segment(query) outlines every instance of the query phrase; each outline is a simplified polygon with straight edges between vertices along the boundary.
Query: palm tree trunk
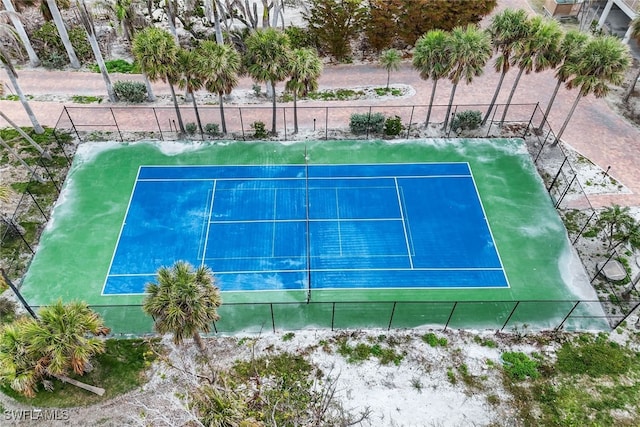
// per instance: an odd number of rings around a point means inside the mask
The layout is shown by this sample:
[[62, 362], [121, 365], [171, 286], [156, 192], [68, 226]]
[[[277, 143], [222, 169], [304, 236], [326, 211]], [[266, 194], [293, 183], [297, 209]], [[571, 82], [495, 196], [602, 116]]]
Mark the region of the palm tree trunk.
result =
[[167, 0], [166, 3], [167, 22], [168, 22], [169, 29], [175, 40], [178, 45], [179, 41], [175, 24], [175, 14], [173, 4], [173, 0]]
[[557, 82], [547, 107], [540, 124], [537, 129], [540, 130], [543, 128], [545, 121], [548, 122], [548, 119], [552, 105], [553, 105], [558, 92], [563, 82], [561, 80], [557, 80]]
[[298, 128], [298, 124], [297, 105], [297, 90], [294, 90], [293, 93], [294, 116], [294, 133], [297, 134], [299, 130]]
[[45, 150], [27, 134], [8, 117], [0, 110], [0, 116], [11, 126], [24, 138], [45, 158], [48, 160], [52, 160], [51, 154]]
[[40, 61], [37, 55], [30, 42], [30, 40], [19, 17], [18, 17], [12, 2], [11, 0], [1, 0], [5, 8], [9, 13], [10, 20], [16, 31], [28, 55], [31, 67], [36, 67], [40, 65]]
[[389, 89], [390, 77], [390, 70], [388, 70], [388, 72], [386, 84], [386, 88], [387, 90]]
[[275, 135], [276, 133], [276, 97], [275, 82], [270, 82], [272, 90], [272, 134]]
[[18, 83], [17, 76], [14, 71], [12, 67], [4, 63], [4, 66], [11, 83], [15, 91], [19, 98], [21, 103], [31, 122], [33, 126], [34, 131], [38, 134], [44, 133], [44, 129], [42, 127], [39, 123]]
[[447, 111], [445, 118], [444, 124], [442, 130], [446, 131], [448, 124], [449, 121], [449, 117], [453, 103], [454, 98], [458, 83], [454, 83], [452, 87], [451, 92], [450, 98]]
[[100, 396], [103, 396], [105, 392], [105, 389], [87, 384], [70, 378], [66, 376], [62, 375], [52, 375], [56, 378], [65, 383], [68, 383], [75, 386], [91, 392], [96, 394]]
[[200, 351], [203, 353], [205, 352], [205, 347], [200, 335], [199, 334], [198, 332], [194, 332], [193, 337], [194, 340]]
[[77, 3], [77, 7], [80, 12], [80, 17], [86, 32], [87, 37], [95, 57], [98, 66], [101, 72], [106, 87], [109, 100], [113, 103], [117, 102], [117, 97], [114, 90], [99, 46], [97, 40], [94, 26], [88, 11], [84, 2], [81, 5], [79, 1]]
[[223, 101], [223, 94], [219, 94], [219, 105], [220, 115], [221, 121], [222, 133], [225, 134], [227, 133], [225, 116], [224, 112]]
[[147, 91], [147, 100], [150, 102], [154, 102], [156, 99], [152, 89], [151, 83], [146, 73], [144, 72], [143, 71], [143, 76], [145, 84]]
[[188, 93], [190, 93], [195, 114], [199, 130], [202, 136], [204, 133], [200, 116], [196, 100], [195, 94], [191, 91]]
[[70, 62], [72, 68], [77, 69], [81, 67], [80, 63], [76, 55], [73, 47], [71, 43], [63, 20], [55, 0], [46, 0], [48, 6], [50, 10], [55, 24], [62, 42], [68, 55]]
[[482, 123], [483, 127], [490, 116], [494, 107], [504, 79], [506, 73], [504, 70], [501, 74], [500, 78], [492, 99], [490, 103], [489, 107], [485, 116], [483, 119]]
[[623, 97], [624, 104], [628, 102], [630, 97], [635, 90], [635, 88], [637, 81], [640, 77], [640, 66], [639, 66], [635, 75]]
[[583, 96], [581, 92], [580, 90], [575, 100], [568, 115], [565, 120], [559, 132], [556, 136], [554, 141], [552, 145], [553, 146], [557, 145], [567, 126], [577, 106], [579, 101]]
[[521, 68], [520, 68], [510, 92], [509, 96], [506, 103], [500, 122], [500, 126], [502, 126], [505, 120], [507, 112], [520, 79], [525, 69]]
[[218, 8], [216, 3], [215, 0], [210, 0], [212, 4], [214, 21], [214, 27], [215, 31], [216, 41], [219, 44], [224, 44], [224, 41], [220, 23], [220, 19], [218, 11]]
[[169, 83], [169, 85], [173, 102], [177, 117], [180, 133], [184, 134], [185, 132], [184, 124], [182, 118], [179, 106], [177, 100], [174, 87], [173, 88], [173, 84]]
[[430, 101], [429, 103], [425, 126], [429, 125], [430, 116], [432, 111], [432, 107], [434, 100], [437, 86], [438, 82], [438, 79], [435, 79], [432, 88]]

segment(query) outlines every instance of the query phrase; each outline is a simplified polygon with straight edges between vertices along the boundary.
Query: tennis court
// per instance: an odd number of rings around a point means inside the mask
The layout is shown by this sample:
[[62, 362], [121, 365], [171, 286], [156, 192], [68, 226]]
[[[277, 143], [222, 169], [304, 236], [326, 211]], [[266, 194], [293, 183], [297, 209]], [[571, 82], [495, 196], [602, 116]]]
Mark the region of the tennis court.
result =
[[[314, 141], [282, 144], [277, 142], [181, 143], [144, 142], [129, 144], [102, 142], [82, 144], [22, 286], [23, 294], [33, 306], [46, 305], [59, 298], [84, 300], [101, 313], [115, 333], [140, 334], [153, 331], [151, 321], [140, 308], [146, 283], [154, 280], [157, 269], [180, 260], [211, 267], [224, 297], [217, 331], [258, 331], [268, 325], [278, 329], [313, 327], [412, 327], [425, 325], [476, 328], [526, 324], [541, 327], [559, 322], [572, 308], [574, 300], [597, 300], [572, 250], [563, 225], [521, 140], [510, 139], [415, 140], [398, 142]], [[598, 306], [581, 305], [572, 315], [575, 328], [594, 327], [593, 320], [579, 319], [598, 311]]]
[[508, 283], [489, 228], [468, 163], [427, 163], [421, 164], [230, 166], [141, 166], [104, 288], [103, 294], [143, 293], [145, 284], [154, 280], [156, 270], [181, 258], [195, 265], [207, 265], [216, 273], [221, 291], [253, 291], [326, 289], [507, 287]]

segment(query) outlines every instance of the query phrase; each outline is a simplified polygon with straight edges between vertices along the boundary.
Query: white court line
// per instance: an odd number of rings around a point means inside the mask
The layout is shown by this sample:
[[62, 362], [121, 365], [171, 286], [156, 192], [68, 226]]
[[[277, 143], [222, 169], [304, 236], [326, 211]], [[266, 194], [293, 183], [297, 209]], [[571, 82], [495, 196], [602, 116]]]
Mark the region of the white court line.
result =
[[[163, 182], [186, 181], [210, 181], [214, 180], [223, 181], [299, 181], [304, 180], [304, 178], [294, 177], [253, 177], [231, 178], [222, 178], [211, 177], [207, 178], [148, 178], [138, 179], [142, 182]], [[381, 176], [342, 176], [320, 177], [309, 177], [308, 181], [323, 181], [352, 180], [394, 179], [396, 176], [379, 175]], [[435, 178], [454, 178], [469, 177], [472, 175], [458, 174], [453, 175], [415, 175], [399, 176], [402, 178], [422, 178], [426, 179]], [[344, 187], [347, 188], [355, 188], [353, 187]], [[246, 189], [250, 190], [254, 189]]]
[[[205, 222], [203, 219], [198, 247], [198, 259], [204, 260], [204, 253], [200, 251], [204, 249], [203, 242], [206, 238], [206, 234], [208, 233], [210, 215]], [[204, 212], [205, 216], [209, 210], [209, 202], [212, 196], [212, 189], [207, 190], [207, 195]]]
[[400, 194], [397, 178], [394, 178], [395, 185], [397, 196], [398, 204], [400, 211], [405, 240], [407, 249], [407, 256], [408, 254], [411, 269], [415, 268], [414, 267], [411, 252], [411, 248], [408, 237], [406, 225], [404, 219], [404, 212], [401, 199]]
[[[407, 226], [407, 231], [409, 239], [409, 241], [411, 245], [411, 255], [414, 256], [416, 255], [415, 246], [412, 235], [411, 230], [410, 221], [409, 217], [407, 212], [407, 214], [405, 214], [405, 219]], [[403, 188], [400, 188], [400, 192], [401, 200], [403, 206], [406, 206], [406, 200], [405, 202], [404, 192]]]
[[273, 212], [272, 241], [272, 245], [271, 256], [272, 258], [275, 254], [276, 231], [276, 225], [275, 221], [277, 216], [276, 217], [277, 205], [277, 188], [274, 192], [274, 207]]
[[116, 242], [111, 258], [105, 279], [102, 288], [101, 295], [104, 295], [104, 291], [109, 277], [109, 272], [111, 271], [115, 257], [126, 222], [131, 205], [132, 201], [138, 181], [138, 179], [142, 166], [138, 166], [138, 171], [131, 190], [127, 206]]
[[211, 219], [214, 202], [215, 198], [215, 194], [217, 182], [218, 181], [214, 180], [213, 185], [211, 197], [211, 202], [209, 208], [208, 218], [206, 222], [207, 224], [207, 231], [205, 236], [205, 240], [203, 250], [203, 254], [202, 261], [201, 265], [204, 266], [206, 258], [206, 253], [210, 231], [209, 223], [210, 225]]
[[[213, 220], [209, 222], [212, 224], [226, 224], [249, 223], [273, 223], [307, 222], [305, 218], [299, 219], [290, 219], [274, 220], [270, 219], [258, 220]], [[402, 218], [336, 218], [314, 219], [309, 219], [309, 222], [335, 222], [339, 221], [346, 222], [368, 222], [391, 221], [402, 221]]]

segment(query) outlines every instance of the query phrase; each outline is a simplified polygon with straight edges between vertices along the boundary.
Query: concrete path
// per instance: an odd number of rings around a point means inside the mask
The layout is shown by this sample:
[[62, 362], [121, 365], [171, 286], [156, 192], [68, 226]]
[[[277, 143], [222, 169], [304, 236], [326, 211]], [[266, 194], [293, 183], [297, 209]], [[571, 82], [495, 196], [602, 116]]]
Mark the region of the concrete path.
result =
[[[618, 195], [594, 195], [589, 198], [595, 206], [607, 206], [613, 203], [629, 206], [640, 206], [640, 129], [619, 116], [604, 100], [589, 96], [581, 100], [563, 137], [564, 141], [605, 170], [611, 165], [610, 174], [631, 190], [632, 194]], [[25, 94], [33, 95], [105, 95], [104, 85], [100, 74], [74, 71], [50, 71], [23, 69], [18, 71], [20, 84]], [[385, 85], [387, 72], [373, 64], [326, 66], [320, 79], [320, 88], [344, 88], [367, 85]], [[527, 104], [540, 103], [541, 109], [546, 107], [556, 82], [552, 71], [523, 76], [513, 99], [512, 104]], [[408, 61], [403, 64], [400, 71], [392, 73], [390, 82], [411, 85], [415, 90], [415, 95], [409, 98], [375, 101], [376, 105], [427, 105], [433, 82], [422, 80]], [[485, 73], [469, 86], [460, 84], [456, 93], [454, 104], [489, 104], [497, 84], [499, 75], [493, 69], [493, 59], [487, 66]], [[550, 124], [558, 132], [578, 92], [561, 88], [550, 115]], [[55, 126], [63, 107], [59, 102], [41, 102], [31, 101], [31, 105], [41, 124], [48, 126]], [[20, 125], [30, 126], [30, 122], [18, 101], [0, 101], [0, 109]], [[435, 104], [447, 105], [451, 87], [447, 80], [438, 83]], [[517, 72], [513, 70], [507, 74], [497, 103], [505, 103]], [[370, 105], [372, 100], [322, 103], [308, 102], [303, 105]], [[530, 10], [525, 0], [502, 0], [498, 7], [522, 7]], [[155, 94], [169, 94], [168, 86], [160, 83], [154, 85]], [[237, 89], [251, 90], [253, 82], [243, 77]], [[112, 80], [140, 80], [140, 76], [122, 75], [112, 75]], [[7, 75], [1, 72], [0, 79], [8, 87]], [[346, 108], [343, 113], [347, 118], [350, 113]]]

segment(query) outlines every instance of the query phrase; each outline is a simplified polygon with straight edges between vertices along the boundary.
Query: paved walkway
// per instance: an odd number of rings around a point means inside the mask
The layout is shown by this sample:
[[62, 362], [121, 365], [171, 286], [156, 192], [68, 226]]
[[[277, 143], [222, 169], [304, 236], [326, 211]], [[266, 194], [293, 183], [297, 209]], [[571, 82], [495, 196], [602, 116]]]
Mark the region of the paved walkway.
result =
[[[589, 198], [595, 206], [607, 206], [613, 203], [629, 206], [640, 206], [640, 129], [617, 115], [603, 99], [589, 96], [581, 100], [564, 135], [563, 140], [603, 169], [610, 167], [610, 174], [631, 190], [632, 194], [618, 195], [594, 195]], [[74, 71], [48, 71], [24, 69], [18, 71], [20, 84], [24, 92], [31, 95], [105, 95], [105, 88], [100, 74]], [[366, 85], [384, 85], [386, 81], [386, 72], [373, 64], [326, 66], [320, 80], [320, 88], [344, 88]], [[524, 75], [511, 103], [531, 104], [539, 102], [542, 109], [546, 106], [556, 82], [552, 72]], [[428, 104], [432, 82], [422, 80], [407, 61], [398, 72], [392, 73], [390, 82], [411, 85], [415, 90], [415, 95], [409, 98], [378, 101], [375, 105], [399, 105]], [[471, 86], [459, 85], [454, 102], [458, 104], [489, 104], [497, 83], [499, 75], [493, 71], [491, 60], [482, 76], [476, 79]], [[559, 130], [578, 92], [561, 88], [550, 115], [552, 129]], [[63, 106], [58, 102], [34, 102], [30, 104], [42, 125], [55, 126]], [[30, 123], [19, 102], [9, 101], [0, 101], [0, 109], [20, 125], [30, 126]], [[447, 105], [451, 87], [447, 80], [438, 83], [435, 104]], [[497, 103], [505, 103], [517, 72], [513, 69], [505, 78]], [[499, 7], [523, 7], [529, 9], [525, 0], [502, 0]], [[168, 94], [168, 86], [160, 83], [153, 85], [156, 94]], [[242, 78], [237, 89], [251, 90], [252, 83], [250, 79]], [[112, 81], [138, 79], [140, 76], [112, 75]], [[352, 105], [371, 105], [370, 99], [348, 103]], [[3, 72], [0, 77], [3, 82], [9, 82]], [[345, 103], [335, 102], [328, 105], [345, 105]], [[349, 111], [344, 110], [345, 117], [349, 116]]]

